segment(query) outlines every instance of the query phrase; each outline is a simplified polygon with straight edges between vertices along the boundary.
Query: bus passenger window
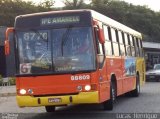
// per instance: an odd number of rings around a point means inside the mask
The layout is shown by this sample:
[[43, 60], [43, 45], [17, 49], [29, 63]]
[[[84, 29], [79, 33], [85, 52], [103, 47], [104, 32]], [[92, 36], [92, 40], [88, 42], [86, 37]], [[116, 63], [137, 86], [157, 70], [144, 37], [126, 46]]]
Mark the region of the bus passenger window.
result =
[[130, 34], [129, 36], [129, 42], [132, 47], [133, 45], [133, 38]]
[[103, 26], [105, 38], [105, 45], [104, 43], [105, 47], [105, 53], [107, 56], [111, 56], [112, 54], [112, 47], [111, 40], [109, 38], [109, 30], [108, 26], [103, 25], [105, 26]]
[[129, 35], [125, 33], [124, 32], [125, 44], [126, 48], [126, 52], [127, 56], [131, 56], [131, 50], [128, 40], [129, 42]]
[[125, 45], [129, 45], [128, 40], [128, 36], [125, 32], [124, 35], [125, 41]]
[[99, 49], [98, 59], [99, 69], [101, 69], [102, 68], [105, 60], [105, 56], [103, 51], [104, 45], [102, 47], [102, 45], [99, 41], [98, 43], [99, 47], [98, 45]]
[[108, 26], [104, 25], [103, 24], [104, 34], [105, 40], [107, 41], [111, 40], [109, 38], [109, 31]]
[[120, 55], [119, 52], [119, 47], [116, 36], [116, 32], [115, 29], [111, 28], [111, 33], [113, 46], [113, 51], [115, 56], [119, 56]]
[[120, 32], [122, 33], [122, 38], [124, 46], [125, 54], [126, 57], [127, 55], [125, 42], [125, 39], [124, 32]]
[[104, 60], [105, 60], [104, 49], [104, 44], [102, 47], [102, 45], [99, 41], [98, 34], [95, 28], [95, 34], [96, 40], [97, 50], [98, 58], [98, 62], [99, 66], [98, 64], [100, 70], [103, 66]]
[[99, 55], [103, 55], [103, 52], [102, 45], [99, 41], [98, 45], [99, 43]]
[[117, 42], [116, 34], [115, 29], [111, 28], [111, 30], [112, 42]]
[[138, 42], [138, 38], [134, 37], [134, 42], [136, 49], [135, 47], [136, 51], [136, 56], [138, 56], [139, 58], [140, 54], [140, 50]]
[[120, 46], [120, 50], [121, 56], [125, 56], [125, 49], [123, 40], [122, 33], [121, 31], [118, 31], [119, 42]]
[[121, 31], [118, 31], [119, 41], [120, 44], [123, 44], [122, 33]]
[[138, 39], [139, 47], [140, 51], [140, 55], [142, 58], [144, 54], [143, 51], [142, 44], [142, 40], [140, 39]]
[[133, 42], [133, 36], [129, 35], [130, 39], [129, 40], [131, 48], [131, 52], [132, 56], [136, 56], [135, 49]]

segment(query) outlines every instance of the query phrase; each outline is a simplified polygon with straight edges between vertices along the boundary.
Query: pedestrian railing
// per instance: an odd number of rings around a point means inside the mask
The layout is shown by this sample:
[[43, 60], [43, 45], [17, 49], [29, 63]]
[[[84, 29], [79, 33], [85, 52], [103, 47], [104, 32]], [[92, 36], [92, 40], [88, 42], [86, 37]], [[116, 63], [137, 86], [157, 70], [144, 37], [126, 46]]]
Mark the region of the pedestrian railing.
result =
[[2, 86], [10, 86], [10, 84], [9, 77], [4, 77], [6, 78], [2, 78]]

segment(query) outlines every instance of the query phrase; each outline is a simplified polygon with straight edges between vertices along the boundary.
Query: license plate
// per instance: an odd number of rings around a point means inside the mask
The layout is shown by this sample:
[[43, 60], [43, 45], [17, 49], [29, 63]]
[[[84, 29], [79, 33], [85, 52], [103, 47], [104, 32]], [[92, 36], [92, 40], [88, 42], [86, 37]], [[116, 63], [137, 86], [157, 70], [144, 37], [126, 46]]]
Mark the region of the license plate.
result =
[[62, 102], [62, 99], [60, 98], [48, 98], [48, 102], [51, 103], [57, 103]]
[[150, 78], [155, 78], [155, 76], [150, 76]]

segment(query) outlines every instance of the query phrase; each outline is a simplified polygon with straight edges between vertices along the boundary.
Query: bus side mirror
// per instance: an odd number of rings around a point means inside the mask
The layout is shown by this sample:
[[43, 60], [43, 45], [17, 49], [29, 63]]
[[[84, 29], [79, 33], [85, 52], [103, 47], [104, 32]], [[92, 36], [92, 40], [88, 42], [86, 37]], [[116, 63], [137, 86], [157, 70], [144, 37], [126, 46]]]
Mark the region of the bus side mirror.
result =
[[105, 42], [104, 32], [102, 26], [101, 28], [98, 22], [99, 21], [93, 21], [93, 23], [96, 29], [98, 35], [99, 41], [101, 44], [104, 44]]
[[9, 55], [10, 53], [10, 47], [9, 38], [9, 34], [14, 32], [14, 28], [10, 27], [12, 28], [7, 28], [6, 30], [5, 39], [6, 37], [5, 41], [5, 45], [4, 43], [5, 49], [5, 55]]
[[102, 44], [106, 43], [105, 42], [104, 33], [103, 28], [102, 30], [99, 26], [98, 32], [99, 42]]

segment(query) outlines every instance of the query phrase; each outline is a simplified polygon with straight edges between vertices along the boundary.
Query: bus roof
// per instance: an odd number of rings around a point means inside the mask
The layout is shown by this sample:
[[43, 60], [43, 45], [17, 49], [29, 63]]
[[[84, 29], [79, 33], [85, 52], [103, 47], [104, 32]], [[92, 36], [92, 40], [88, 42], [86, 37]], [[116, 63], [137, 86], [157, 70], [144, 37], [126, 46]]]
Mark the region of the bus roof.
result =
[[54, 11], [44, 12], [29, 14], [17, 16], [16, 19], [18, 18], [25, 17], [37, 16], [41, 15], [54, 14], [70, 13], [86, 12], [90, 12], [92, 17], [94, 17], [92, 18], [102, 22], [107, 25], [110, 25], [108, 26], [118, 29], [116, 30], [120, 30], [124, 32], [128, 33], [137, 37], [142, 38], [142, 34], [139, 32], [129, 27], [127, 27], [127, 26], [120, 23], [104, 15], [93, 10], [87, 9], [82, 9], [78, 10], [68, 10]]
[[135, 36], [142, 38], [142, 37], [141, 33], [135, 30], [120, 23], [112, 19], [97, 12], [93, 10], [90, 10], [92, 14], [92, 16], [93, 18], [106, 24], [106, 25], [110, 25], [108, 26], [118, 29], [116, 30], [120, 30]]

